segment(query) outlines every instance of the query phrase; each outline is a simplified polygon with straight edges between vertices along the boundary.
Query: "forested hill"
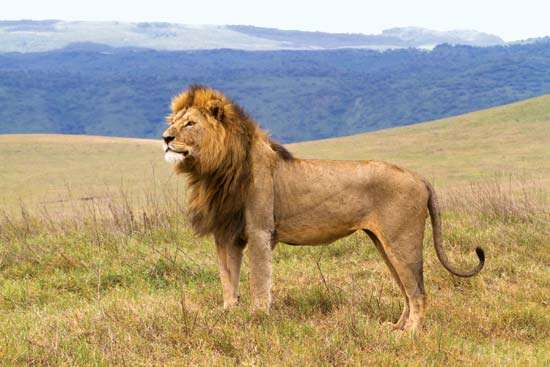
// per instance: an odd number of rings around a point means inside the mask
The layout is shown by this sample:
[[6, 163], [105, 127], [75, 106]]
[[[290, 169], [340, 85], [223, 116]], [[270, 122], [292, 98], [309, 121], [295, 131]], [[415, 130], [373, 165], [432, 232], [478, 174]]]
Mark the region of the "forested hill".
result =
[[364, 50], [286, 51], [253, 52], [230, 50], [172, 52], [137, 49], [120, 49], [94, 44], [80, 44], [56, 51], [22, 54], [0, 54], [0, 133], [31, 132], [46, 132], [143, 137], [157, 137], [164, 127], [163, 122], [172, 96], [190, 83], [202, 83], [221, 89], [244, 106], [261, 125], [271, 131], [273, 136], [285, 142], [314, 139], [345, 135], [450, 116], [548, 93], [550, 89], [550, 41], [544, 40], [533, 44], [478, 48], [467, 46], [442, 45], [429, 52], [412, 49], [381, 52]]

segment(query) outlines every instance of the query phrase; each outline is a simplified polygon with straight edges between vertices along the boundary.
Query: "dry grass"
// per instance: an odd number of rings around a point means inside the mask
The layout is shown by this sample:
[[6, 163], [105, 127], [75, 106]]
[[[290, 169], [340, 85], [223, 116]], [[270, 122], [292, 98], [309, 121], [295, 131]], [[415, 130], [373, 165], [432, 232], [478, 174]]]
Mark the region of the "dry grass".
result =
[[373, 364], [396, 365], [547, 365], [549, 360], [550, 256], [548, 252], [548, 210], [544, 195], [530, 194], [542, 189], [535, 181], [496, 179], [441, 194], [446, 210], [444, 221], [445, 245], [452, 259], [465, 266], [473, 262], [472, 248], [482, 244], [488, 255], [486, 270], [476, 278], [465, 280], [452, 277], [437, 263], [429, 235], [426, 240], [426, 278], [429, 306], [426, 325], [421, 334], [411, 337], [390, 331], [382, 322], [396, 320], [402, 307], [399, 292], [378, 254], [363, 235], [353, 235], [328, 247], [312, 248], [279, 246], [275, 253], [274, 308], [269, 316], [249, 315], [247, 266], [243, 275], [243, 308], [224, 313], [212, 241], [194, 238], [182, 221], [182, 207], [173, 199], [174, 187], [161, 187], [137, 198], [120, 189], [106, 200], [79, 201], [59, 214], [51, 215], [45, 208], [21, 208], [19, 215], [6, 210], [0, 221], [1, 262], [0, 301], [0, 365], [51, 365], [356, 365]]
[[446, 190], [443, 204], [455, 213], [459, 213], [467, 217], [476, 216], [506, 223], [521, 222], [548, 222], [550, 218], [550, 212], [548, 204], [548, 193], [542, 184], [542, 180], [523, 177], [519, 178], [512, 175], [499, 174], [479, 182], [475, 182], [465, 186], [461, 186]]
[[16, 210], [13, 206], [0, 208], [0, 240], [7, 241], [14, 239], [23, 239], [43, 233], [59, 235], [75, 232], [102, 234], [117, 234], [123, 236], [129, 236], [139, 233], [145, 233], [155, 230], [170, 230], [171, 226], [181, 226], [184, 215], [184, 209], [182, 200], [184, 193], [181, 187], [176, 186], [169, 182], [161, 182], [153, 177], [149, 186], [150, 190], [144, 190], [138, 193], [131, 193], [124, 185], [115, 190], [105, 190], [102, 195], [75, 196], [68, 188], [66, 193], [53, 201], [44, 201], [39, 204], [28, 205], [22, 202]]
[[0, 205], [8, 210], [12, 208], [18, 209], [22, 200], [29, 206], [39, 206], [46, 203], [49, 209], [63, 208], [66, 201], [84, 201], [88, 198], [102, 199], [111, 195], [113, 190], [123, 186], [132, 194], [142, 195], [147, 191], [153, 191], [157, 181], [170, 181], [171, 170], [162, 159], [162, 149], [160, 141], [140, 139], [63, 135], [0, 135], [0, 192], [7, 195], [0, 195]]

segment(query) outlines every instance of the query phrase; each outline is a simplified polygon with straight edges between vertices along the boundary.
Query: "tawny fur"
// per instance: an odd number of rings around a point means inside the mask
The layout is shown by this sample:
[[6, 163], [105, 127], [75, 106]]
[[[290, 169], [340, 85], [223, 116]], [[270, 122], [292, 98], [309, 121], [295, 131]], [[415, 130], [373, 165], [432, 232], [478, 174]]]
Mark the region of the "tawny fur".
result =
[[[329, 243], [359, 230], [365, 231], [377, 247], [404, 296], [406, 304], [395, 328], [413, 330], [420, 326], [424, 314], [425, 298], [423, 278], [422, 244], [427, 214], [431, 216], [436, 250], [438, 257], [445, 268], [455, 275], [467, 277], [478, 273], [484, 265], [484, 252], [479, 248], [475, 249], [480, 262], [474, 270], [462, 271], [450, 265], [442, 247], [441, 225], [435, 191], [428, 182], [416, 174], [391, 164], [377, 161], [338, 161], [304, 160], [295, 158], [282, 146], [272, 141], [242, 108], [218, 91], [202, 86], [193, 86], [172, 100], [172, 113], [167, 118], [170, 125], [163, 135], [168, 147], [167, 156], [175, 165], [176, 172], [186, 175], [189, 183], [188, 210], [190, 223], [199, 235], [213, 234], [216, 242], [224, 299], [224, 308], [234, 306], [238, 301], [238, 284], [243, 250], [246, 245], [250, 261], [250, 278], [253, 306], [258, 309], [269, 310], [271, 299], [272, 251], [276, 242], [298, 245], [316, 245]], [[174, 159], [174, 154], [180, 154], [180, 159]]]

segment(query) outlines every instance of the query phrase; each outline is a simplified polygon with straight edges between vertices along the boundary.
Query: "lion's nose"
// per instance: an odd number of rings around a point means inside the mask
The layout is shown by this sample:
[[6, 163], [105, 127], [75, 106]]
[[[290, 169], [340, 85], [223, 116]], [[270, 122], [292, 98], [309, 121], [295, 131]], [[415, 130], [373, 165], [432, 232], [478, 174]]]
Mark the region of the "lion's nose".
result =
[[175, 136], [162, 136], [163, 139], [166, 144], [167, 144], [174, 140], [175, 138]]

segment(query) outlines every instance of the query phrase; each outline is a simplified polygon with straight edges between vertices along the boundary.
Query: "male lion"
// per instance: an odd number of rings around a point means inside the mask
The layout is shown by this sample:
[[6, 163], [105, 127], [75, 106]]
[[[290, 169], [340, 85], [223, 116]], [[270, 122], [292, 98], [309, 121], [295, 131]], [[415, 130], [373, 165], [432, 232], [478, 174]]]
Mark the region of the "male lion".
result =
[[293, 245], [314, 245], [327, 244], [359, 230], [365, 231], [381, 254], [405, 298], [405, 307], [394, 328], [412, 330], [419, 327], [425, 311], [425, 292], [423, 282], [422, 242], [428, 210], [431, 218], [435, 248], [438, 258], [446, 269], [457, 276], [469, 277], [478, 273], [484, 265], [484, 251], [480, 248], [475, 248], [480, 263], [471, 271], [461, 271], [450, 265], [442, 246], [441, 224], [436, 196], [431, 184], [416, 174], [381, 161], [349, 161], [307, 160], [295, 158], [282, 146], [272, 141], [242, 108], [218, 91], [195, 84], [185, 91], [172, 100], [172, 113], [166, 118], [170, 125], [163, 134], [166, 161], [174, 163], [176, 172], [186, 174], [189, 183], [188, 210], [190, 223], [198, 235], [213, 234], [216, 243], [225, 309], [233, 306], [239, 301], [238, 288], [243, 250], [247, 244], [251, 270], [251, 291], [254, 308], [268, 311], [271, 303], [272, 251], [277, 241]]

